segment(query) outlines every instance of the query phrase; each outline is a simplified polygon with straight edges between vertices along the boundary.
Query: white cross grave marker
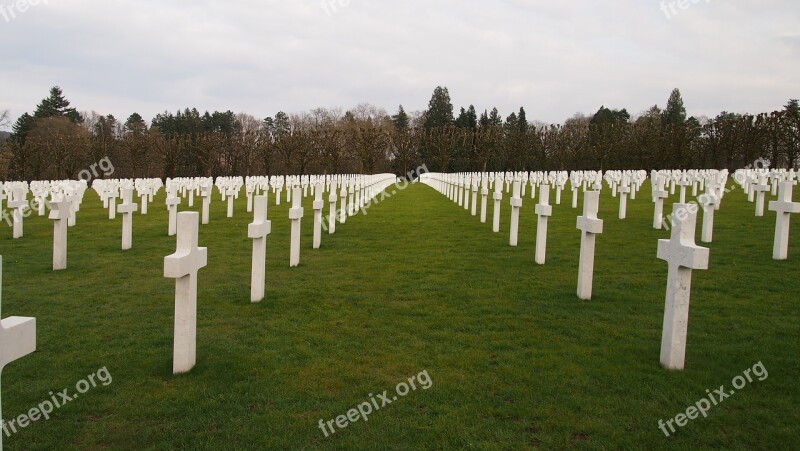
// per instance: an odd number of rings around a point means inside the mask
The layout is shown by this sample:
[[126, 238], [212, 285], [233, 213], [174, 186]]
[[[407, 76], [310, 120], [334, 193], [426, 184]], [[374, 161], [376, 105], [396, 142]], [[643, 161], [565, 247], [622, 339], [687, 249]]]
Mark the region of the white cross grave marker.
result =
[[793, 184], [790, 180], [780, 184], [778, 200], [769, 202], [769, 210], [777, 212], [773, 252], [773, 259], [778, 260], [786, 260], [788, 257], [788, 253], [790, 222], [790, 214], [795, 213], [800, 213], [800, 202], [792, 202], [792, 196]]
[[200, 194], [202, 198], [201, 219], [201, 224], [206, 225], [209, 223], [209, 215], [210, 203], [212, 195], [212, 186], [207, 186], [205, 185], [201, 187]]
[[316, 187], [315, 192], [315, 199], [313, 203], [314, 214], [313, 235], [313, 248], [318, 249], [321, 243], [322, 221], [322, 211], [324, 203], [322, 198], [323, 190], [323, 184], [319, 183]]
[[493, 220], [493, 232], [498, 233], [500, 230], [500, 211], [502, 196], [502, 184], [500, 180], [496, 178], [495, 183], [494, 189], [495, 189], [493, 196], [494, 201]]
[[481, 181], [481, 208], [480, 219], [481, 223], [485, 223], [487, 214], [487, 201], [488, 195], [487, 180], [485, 174]]
[[548, 221], [548, 217], [552, 215], [552, 206], [549, 205], [549, 198], [550, 186], [546, 184], [539, 186], [539, 202], [534, 209], [538, 217], [537, 230], [537, 236], [535, 248], [535, 262], [540, 265], [545, 265]]
[[688, 320], [691, 291], [692, 269], [707, 269], [709, 262], [709, 249], [695, 245], [695, 234], [697, 213], [694, 205], [676, 203], [673, 207], [673, 226], [670, 239], [662, 239], [658, 241], [657, 257], [668, 262], [669, 266], [662, 334], [660, 361], [663, 366], [669, 369], [684, 369], [688, 327]]
[[707, 243], [712, 242], [713, 238], [714, 217], [715, 211], [715, 206], [719, 203], [716, 193], [716, 191], [710, 183], [707, 187], [707, 192], [699, 197], [698, 199], [703, 209], [703, 220], [701, 234], [701, 241]]
[[118, 211], [123, 214], [122, 223], [122, 250], [129, 250], [132, 246], [132, 223], [133, 213], [137, 211], [138, 205], [132, 202], [133, 190], [132, 188], [123, 188], [123, 203], [118, 207]]
[[70, 214], [67, 223], [70, 228], [76, 225], [76, 213], [80, 208], [80, 203], [82, 199], [82, 195], [74, 194], [66, 194], [65, 199], [71, 203]]
[[166, 204], [168, 209], [168, 236], [173, 236], [177, 233], [177, 229], [178, 206], [181, 202], [181, 198], [174, 192], [167, 194]]
[[580, 300], [590, 300], [592, 296], [593, 276], [593, 272], [595, 256], [595, 247], [596, 235], [603, 233], [603, 220], [598, 219], [597, 215], [599, 208], [599, 191], [586, 191], [584, 194], [584, 209], [583, 216], [577, 217], [577, 228], [582, 231], [581, 238], [581, 244], [579, 264], [577, 294]]
[[207, 248], [198, 247], [199, 214], [195, 212], [180, 212], [178, 216], [177, 246], [175, 253], [165, 257], [164, 262], [164, 277], [176, 279], [173, 363], [173, 374], [188, 372], [194, 367], [196, 360], [196, 345], [197, 275], [199, 270], [207, 265]]
[[520, 181], [514, 181], [512, 196], [510, 200], [511, 209], [510, 230], [510, 238], [509, 243], [511, 247], [517, 246], [518, 240], [518, 230], [520, 209], [522, 205]]
[[48, 217], [54, 221], [53, 259], [53, 271], [67, 269], [67, 235], [68, 219], [71, 213], [72, 207], [71, 202], [65, 199], [59, 202], [50, 202], [49, 206], [51, 210]]
[[329, 209], [328, 230], [329, 234], [335, 234], [336, 218], [336, 205], [338, 196], [337, 195], [337, 184], [335, 180], [331, 182], [330, 186], [329, 203]]
[[631, 191], [631, 188], [624, 181], [619, 190], [620, 196], [619, 213], [618, 217], [622, 220], [626, 219], [627, 209], [627, 201], [628, 195]]
[[478, 188], [478, 184], [477, 179], [473, 178], [472, 182], [471, 183], [472, 192], [471, 213], [472, 217], [477, 215], [477, 204]]
[[266, 238], [271, 232], [271, 222], [267, 218], [267, 207], [268, 197], [265, 195], [254, 197], [254, 222], [248, 225], [248, 237], [253, 240], [252, 264], [251, 279], [251, 302], [258, 302], [264, 299], [265, 270], [266, 250]]
[[299, 265], [300, 261], [300, 244], [301, 222], [303, 215], [303, 209], [301, 205], [302, 197], [301, 198], [300, 188], [296, 186], [293, 189], [292, 200], [292, 207], [289, 211], [289, 218], [291, 222], [290, 263], [290, 267], [295, 267]]
[[347, 185], [344, 181], [341, 186], [340, 197], [340, 222], [345, 225], [348, 212], [347, 211], [348, 208], [347, 203]]
[[663, 227], [663, 209], [664, 199], [668, 198], [668, 193], [665, 189], [665, 182], [663, 178], [657, 175], [657, 180], [655, 184], [655, 188], [652, 194], [654, 205], [654, 217], [653, 228], [658, 230]]
[[140, 212], [141, 215], [147, 215], [148, 209], [148, 191], [147, 189], [143, 189], [142, 191], [137, 192], [137, 193], [140, 198], [141, 211]]
[[227, 200], [227, 218], [233, 218], [233, 203], [235, 198], [234, 195], [239, 191], [231, 187], [226, 190]]
[[108, 210], [109, 208], [108, 220], [112, 220], [116, 218], [116, 200], [118, 197], [118, 189], [113, 186], [108, 194]]
[[766, 193], [770, 188], [766, 182], [766, 178], [762, 175], [759, 179], [759, 183], [752, 188], [756, 193], [756, 198], [755, 217], [762, 217], [764, 214], [765, 197]]
[[13, 192], [7, 203], [8, 208], [15, 210], [12, 215], [13, 217], [13, 239], [17, 239], [23, 237], [23, 219], [25, 215], [25, 210], [29, 208], [26, 197], [26, 193], [24, 189], [18, 189]]

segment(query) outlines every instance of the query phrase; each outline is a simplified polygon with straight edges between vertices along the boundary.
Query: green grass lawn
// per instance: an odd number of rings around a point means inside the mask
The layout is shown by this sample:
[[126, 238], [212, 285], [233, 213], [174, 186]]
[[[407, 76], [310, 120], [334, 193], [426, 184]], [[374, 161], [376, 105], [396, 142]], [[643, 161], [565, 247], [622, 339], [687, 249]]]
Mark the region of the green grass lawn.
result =
[[[52, 221], [35, 215], [25, 220], [25, 237], [12, 241], [10, 227], [0, 224], [0, 253], [4, 260], [2, 316], [34, 316], [37, 321], [37, 351], [6, 366], [2, 381], [2, 410], [6, 420], [21, 415], [64, 388], [75, 393], [75, 383], [105, 366], [113, 378], [111, 385], [100, 385], [3, 441], [7, 449], [410, 449], [423, 448], [530, 449], [661, 449], [785, 449], [797, 447], [800, 310], [798, 283], [800, 272], [800, 218], [795, 216], [788, 262], [771, 260], [775, 213], [757, 219], [740, 189], [727, 195], [717, 215], [709, 271], [694, 271], [685, 372], [666, 371], [658, 364], [668, 264], [656, 258], [657, 240], [670, 232], [653, 230], [649, 185], [628, 206], [628, 220], [617, 220], [618, 200], [604, 189], [599, 216], [606, 225], [597, 242], [593, 301], [579, 301], [575, 295], [580, 237], [568, 191], [550, 219], [546, 266], [534, 264], [536, 216], [528, 194], [523, 201], [518, 248], [508, 247], [509, 195], [503, 196], [501, 233], [491, 233], [491, 205], [486, 225], [426, 185], [414, 184], [323, 235], [322, 248], [311, 249], [312, 198], [305, 199], [301, 265], [290, 269], [288, 203], [277, 206], [270, 195], [266, 300], [255, 305], [249, 302], [251, 246], [244, 195], [237, 199], [234, 218], [225, 218], [225, 205], [215, 192], [209, 226], [201, 226], [199, 244], [208, 247], [208, 266], [199, 272], [197, 365], [188, 375], [172, 375], [174, 280], [163, 278], [163, 257], [175, 251], [175, 237], [168, 237], [163, 189], [146, 216], [135, 215], [133, 250], [120, 251], [121, 218], [110, 221], [94, 191], [87, 191], [75, 227], [69, 229], [68, 270], [52, 272]], [[769, 372], [768, 379], [753, 382], [667, 438], [657, 426], [692, 405], [760, 361]], [[331, 420], [359, 404], [425, 370], [433, 382], [427, 390], [418, 389], [326, 438], [318, 426], [319, 419]], [[664, 207], [668, 214], [677, 194]]]

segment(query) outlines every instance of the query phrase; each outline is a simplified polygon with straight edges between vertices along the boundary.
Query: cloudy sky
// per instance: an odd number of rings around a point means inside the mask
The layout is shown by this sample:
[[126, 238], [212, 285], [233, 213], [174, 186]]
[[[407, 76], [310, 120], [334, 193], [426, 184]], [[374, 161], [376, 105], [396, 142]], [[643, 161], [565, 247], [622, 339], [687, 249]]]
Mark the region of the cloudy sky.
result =
[[0, 61], [0, 109], [9, 109], [13, 119], [34, 108], [52, 85], [60, 85], [78, 111], [95, 111], [125, 120], [135, 110], [148, 120], [161, 111], [195, 107], [201, 110], [231, 110], [265, 118], [281, 110], [294, 113], [317, 107], [351, 107], [364, 101], [394, 112], [401, 103], [407, 111], [424, 110], [436, 85], [448, 86], [455, 108], [472, 104], [480, 111], [496, 106], [504, 116], [524, 105], [530, 120], [560, 122], [577, 112], [592, 113], [603, 105], [638, 113], [655, 104], [663, 106], [672, 88], [680, 88], [689, 114], [713, 116], [722, 111], [749, 112], [773, 111], [800, 94], [800, 0], [679, 0], [665, 0], [548, 1], [526, 0], [377, 1], [353, 0], [0, 0], [0, 31], [4, 44]]

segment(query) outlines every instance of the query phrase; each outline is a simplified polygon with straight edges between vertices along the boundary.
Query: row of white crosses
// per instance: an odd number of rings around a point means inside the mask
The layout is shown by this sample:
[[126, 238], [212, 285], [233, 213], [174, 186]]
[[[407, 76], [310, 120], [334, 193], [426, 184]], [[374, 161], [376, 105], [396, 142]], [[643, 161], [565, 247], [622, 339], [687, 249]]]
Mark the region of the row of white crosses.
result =
[[241, 177], [216, 177], [215, 184], [220, 193], [221, 199], [223, 202], [227, 202], [227, 217], [229, 218], [233, 217], [233, 212], [234, 202], [239, 196], [241, 189], [244, 185], [244, 179]]
[[[733, 177], [735, 182], [741, 186], [749, 201], [755, 203], [755, 216], [763, 218], [767, 193], [777, 194], [779, 199], [769, 202], [769, 211], [776, 211], [776, 222], [773, 246], [773, 260], [786, 260], [788, 256], [790, 217], [791, 213], [800, 213], [800, 203], [792, 202], [793, 188], [798, 184], [797, 175], [794, 170], [776, 169], [742, 169], [735, 172]], [[699, 181], [701, 190], [704, 182], [706, 186], [706, 193], [699, 196], [698, 201], [703, 210], [703, 223], [701, 237], [702, 242], [712, 242], [713, 232], [714, 211], [719, 209], [721, 200], [724, 194], [728, 176], [727, 170], [721, 171], [693, 171], [688, 177], [693, 183]]]
[[[699, 247], [694, 244], [694, 237], [696, 214], [689, 205], [677, 203], [673, 209], [675, 219], [671, 240], [659, 240], [658, 258], [668, 261], [669, 269], [663, 326], [660, 361], [663, 366], [670, 369], [683, 369], [684, 365], [691, 283], [691, 273], [693, 269], [708, 269], [708, 249]], [[592, 291], [595, 243], [596, 235], [603, 232], [603, 221], [597, 218], [600, 190], [584, 192], [584, 213], [577, 220], [577, 228], [582, 232], [578, 276], [577, 294], [580, 299], [589, 300], [592, 296]], [[422, 182], [436, 189], [449, 193], [452, 187], [448, 181], [453, 179], [444, 174], [427, 174], [422, 177]], [[513, 183], [512, 206], [512, 242], [516, 230], [515, 223], [518, 217], [518, 209], [521, 205], [519, 180]], [[546, 223], [541, 223], [551, 212], [551, 206], [541, 203], [537, 207], [540, 223], [538, 228], [546, 237]], [[549, 198], [549, 185], [541, 185], [540, 190], [540, 197]], [[537, 264], [540, 256], [537, 247]], [[537, 236], [537, 244], [542, 240]]]
[[149, 178], [145, 179], [143, 178], [134, 180], [134, 187], [136, 191], [136, 195], [140, 200], [140, 214], [144, 215], [148, 215], [148, 206], [150, 202], [153, 202], [155, 196], [164, 185], [161, 179], [157, 178]]
[[[31, 204], [31, 209], [36, 204], [38, 216], [44, 216], [48, 205], [48, 201], [68, 197], [73, 204], [73, 213], [79, 211], [83, 196], [87, 188], [86, 181], [64, 180], [58, 181], [32, 181], [30, 184], [30, 190], [33, 200]], [[75, 214], [70, 216], [69, 226], [75, 226]]]
[[692, 186], [692, 196], [697, 196], [699, 190], [706, 190], [697, 197], [697, 203], [703, 210], [703, 224], [701, 238], [702, 242], [711, 242], [713, 235], [714, 212], [719, 209], [725, 192], [725, 188], [728, 178], [728, 173], [725, 169], [721, 171], [713, 170], [693, 170], [691, 171], [653, 171], [651, 175], [652, 193], [654, 205], [654, 215], [653, 228], [660, 229], [664, 227], [663, 216], [663, 202], [669, 195], [666, 184], [671, 180], [680, 190], [679, 196], [681, 204], [685, 204], [688, 187]]
[[794, 170], [758, 168], [738, 169], [734, 174], [734, 178], [737, 183], [742, 186], [745, 193], [748, 194], [748, 201], [753, 203], [755, 192], [753, 189], [757, 184], [769, 184], [772, 195], [776, 195], [779, 183], [786, 181], [790, 181], [796, 184], [799, 175]]
[[[667, 197], [666, 184], [671, 182], [671, 189], [680, 188], [681, 202], [675, 204], [671, 216], [673, 226], [671, 239], [659, 241], [657, 256], [669, 264], [660, 358], [661, 364], [667, 369], [683, 369], [685, 365], [685, 353], [687, 338], [692, 271], [696, 269], [708, 269], [709, 249], [695, 245], [695, 235], [697, 216], [697, 206], [685, 203], [687, 189], [691, 185], [693, 197], [705, 187], [705, 192], [697, 198], [704, 211], [702, 239], [710, 243], [712, 236], [714, 211], [718, 208], [728, 176], [727, 170], [719, 171], [686, 171], [652, 172], [653, 199], [656, 204], [653, 226], [659, 230], [662, 226], [663, 200]], [[597, 218], [599, 191], [586, 191], [584, 199], [584, 215], [578, 218], [578, 229], [582, 231], [581, 248], [578, 275], [578, 298], [591, 300], [593, 271], [595, 235], [602, 232], [602, 221]], [[769, 209], [777, 213], [773, 258], [779, 260], [787, 258], [790, 217], [790, 213], [800, 213], [800, 203], [792, 201], [792, 188], [798, 183], [792, 176], [794, 172], [785, 172], [785, 177], [778, 176], [778, 200], [770, 202]], [[444, 193], [451, 193], [453, 177], [446, 174], [430, 174], [422, 177], [423, 182]], [[518, 210], [521, 205], [519, 181], [515, 181], [512, 194], [511, 244], [515, 245], [518, 215]], [[620, 192], [624, 197], [627, 175], [619, 176]], [[579, 184], [581, 177], [570, 178], [572, 184]], [[612, 184], [618, 183], [616, 175], [607, 179]], [[547, 208], [541, 202], [536, 210]], [[542, 185], [541, 190], [548, 189], [547, 185]], [[622, 207], [620, 217], [624, 216]]]
[[[76, 222], [76, 212], [79, 208], [86, 186], [85, 181], [65, 181], [33, 181], [30, 185], [35, 202], [39, 204], [37, 209], [40, 216], [45, 213], [46, 207], [50, 208], [49, 219], [54, 219], [53, 258], [53, 271], [66, 269], [67, 257], [67, 227], [74, 226]], [[27, 184], [23, 183], [10, 184], [12, 194], [9, 198], [8, 207], [14, 209], [13, 220], [14, 238], [21, 238], [23, 234], [23, 219], [31, 208], [27, 198]]]
[[[471, 204], [473, 217], [477, 214], [477, 193], [481, 192], [481, 210], [480, 215], [482, 223], [486, 221], [486, 203], [490, 187], [494, 185], [494, 203], [493, 232], [500, 232], [500, 207], [503, 195], [503, 186], [512, 187], [519, 183], [519, 191], [512, 191], [512, 203], [520, 204], [526, 185], [530, 184], [531, 198], [535, 198], [537, 187], [546, 185], [555, 189], [555, 205], [560, 205], [562, 192], [567, 182], [570, 182], [572, 190], [572, 207], [577, 208], [580, 187], [585, 191], [591, 188], [597, 190], [602, 189], [602, 181], [605, 177], [615, 197], [618, 190], [623, 194], [620, 198], [620, 219], [625, 219], [627, 208], [628, 194], [632, 200], [647, 178], [646, 171], [609, 171], [605, 173], [594, 171], [575, 171], [571, 174], [564, 172], [506, 173], [492, 173], [430, 174], [423, 179], [435, 183], [434, 187], [463, 208], [469, 209]], [[512, 206], [512, 229], [517, 229], [516, 212], [520, 206]], [[512, 232], [509, 240], [512, 246], [516, 243], [516, 234]], [[540, 202], [544, 207], [549, 205], [549, 199], [544, 199]], [[470, 190], [473, 195], [470, 203]]]
[[6, 191], [7, 195], [6, 203], [8, 208], [13, 211], [12, 215], [13, 221], [13, 225], [12, 238], [17, 239], [22, 238], [24, 233], [23, 219], [29, 206], [27, 199], [28, 188], [27, 183], [22, 184], [16, 184]]
[[793, 185], [797, 185], [797, 175], [793, 169], [788, 171], [784, 169], [742, 169], [736, 171], [734, 175], [734, 179], [742, 188], [745, 194], [747, 194], [749, 202], [755, 202], [755, 216], [760, 217], [764, 215], [765, 200], [766, 194], [769, 193], [774, 196], [778, 194], [780, 184], [784, 182], [789, 182]]
[[780, 183], [778, 195], [778, 200], [769, 202], [769, 210], [777, 212], [773, 251], [773, 259], [778, 260], [786, 260], [788, 257], [789, 233], [790, 225], [790, 214], [800, 214], [800, 202], [793, 202], [792, 200], [794, 183], [790, 180], [788, 180]]
[[50, 210], [48, 218], [54, 221], [53, 250], [53, 258], [52, 265], [54, 271], [67, 269], [67, 228], [76, 224], [76, 213], [79, 209], [83, 193], [86, 187], [85, 182], [77, 182], [78, 186], [67, 183], [52, 184], [50, 197], [54, 200], [48, 203]]
[[121, 180], [113, 179], [95, 179], [92, 184], [92, 188], [98, 195], [103, 203], [103, 207], [108, 209], [108, 217], [111, 221], [116, 218], [116, 212], [117, 200], [120, 196], [120, 186], [122, 182]]
[[[128, 250], [132, 248], [133, 236], [133, 214], [141, 210], [141, 214], [147, 214], [147, 207], [162, 185], [160, 179], [112, 179], [108, 180], [95, 180], [92, 186], [104, 202], [104, 207], [109, 208], [109, 219], [115, 219], [118, 212], [122, 215], [121, 240], [121, 250]], [[140, 200], [140, 204], [134, 203], [134, 190]], [[117, 199], [122, 199], [122, 203], [117, 205]]]
[[601, 180], [605, 180], [611, 189], [612, 198], [619, 194], [619, 210], [618, 219], [627, 219], [627, 210], [628, 200], [635, 200], [636, 196], [642, 185], [647, 179], [647, 171], [627, 171], [607, 171], [601, 176], [598, 175], [595, 186], [596, 189], [602, 189], [602, 184]]
[[[164, 259], [164, 277], [176, 279], [173, 357], [173, 374], [189, 372], [196, 364], [197, 272], [208, 264], [208, 249], [198, 245], [199, 226], [200, 218], [197, 212], [182, 212], [177, 214], [177, 239], [176, 252]], [[255, 196], [256, 189], [252, 189], [253, 197], [254, 221], [248, 225], [247, 234], [253, 241], [251, 281], [251, 302], [258, 302], [264, 299], [266, 276], [266, 238], [271, 232], [271, 222], [268, 218], [268, 187], [278, 188], [283, 185], [270, 183], [266, 180], [253, 180], [264, 193]], [[348, 180], [353, 180], [353, 192], [357, 193], [355, 205], [362, 207], [396, 180], [394, 174], [381, 174], [350, 179], [331, 177], [329, 187], [333, 224], [336, 219], [335, 210], [337, 179], [345, 186], [349, 186]], [[303, 215], [302, 200], [303, 196], [302, 179], [295, 183], [289, 179], [292, 186], [290, 197], [292, 204], [289, 213], [291, 224], [290, 266], [298, 266], [300, 259], [300, 228]], [[315, 211], [314, 230], [314, 249], [320, 245], [325, 178], [319, 178], [312, 188], [315, 198], [313, 206]], [[231, 189], [226, 180], [220, 186], [224, 189]], [[178, 189], [168, 185], [168, 192]]]
[[[477, 195], [479, 185], [481, 196], [481, 223], [486, 222], [487, 200], [490, 185], [494, 185], [494, 202], [492, 231], [496, 233], [500, 231], [500, 211], [504, 184], [510, 185], [512, 190], [510, 202], [511, 210], [509, 241], [510, 246], [517, 246], [518, 240], [520, 211], [522, 204], [524, 178], [523, 174], [490, 174], [484, 173], [462, 174], [425, 173], [420, 178], [421, 182], [435, 189], [463, 208], [469, 210], [472, 204], [471, 212], [474, 217], [477, 213]], [[550, 181], [555, 182], [557, 187], [569, 180], [568, 173], [553, 172], [548, 174], [536, 173], [528, 176], [532, 197], [539, 188], [539, 202], [534, 209], [538, 217], [535, 261], [541, 265], [545, 264], [548, 220], [552, 213], [552, 207], [549, 202], [550, 190]]]

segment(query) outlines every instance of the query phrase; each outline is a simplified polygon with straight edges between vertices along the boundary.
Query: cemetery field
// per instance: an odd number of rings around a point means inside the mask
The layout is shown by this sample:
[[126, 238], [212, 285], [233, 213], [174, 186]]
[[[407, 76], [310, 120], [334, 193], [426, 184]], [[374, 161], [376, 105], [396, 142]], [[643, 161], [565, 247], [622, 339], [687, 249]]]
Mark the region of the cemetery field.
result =
[[[120, 251], [121, 214], [111, 221], [97, 196], [89, 190], [68, 236], [68, 270], [52, 272], [53, 221], [34, 214], [24, 220], [24, 238], [12, 240], [10, 227], [0, 223], [0, 254], [3, 258], [2, 315], [36, 317], [37, 351], [6, 366], [2, 379], [2, 416], [7, 420], [25, 413], [64, 389], [74, 395], [77, 383], [104, 367], [112, 382], [95, 386], [41, 419], [3, 438], [7, 449], [361, 449], [470, 448], [485, 449], [574, 448], [783, 449], [796, 442], [799, 419], [800, 242], [797, 224], [791, 237], [788, 261], [772, 261], [775, 212], [758, 219], [738, 186], [724, 198], [715, 219], [713, 244], [699, 243], [701, 212], [698, 219], [698, 244], [710, 247], [710, 270], [694, 271], [685, 371], [667, 371], [658, 364], [668, 264], [656, 258], [657, 240], [670, 232], [652, 230], [653, 205], [648, 182], [628, 205], [628, 220], [617, 220], [619, 200], [603, 189], [598, 216], [606, 222], [597, 240], [593, 301], [579, 301], [576, 295], [580, 234], [568, 190], [550, 217], [546, 265], [534, 264], [536, 218], [530, 192], [523, 196], [518, 247], [509, 247], [509, 193], [503, 193], [501, 233], [491, 233], [491, 197], [487, 224], [429, 187], [415, 183], [384, 200], [323, 235], [321, 249], [312, 250], [312, 197], [306, 197], [300, 267], [289, 268], [289, 204], [268, 199], [272, 233], [267, 239], [266, 300], [250, 304], [251, 240], [247, 238], [246, 196], [240, 196], [230, 220], [216, 190], [211, 205], [211, 224], [200, 227], [199, 245], [208, 247], [208, 265], [198, 273], [197, 364], [189, 374], [172, 375], [174, 280], [163, 277], [164, 257], [175, 252], [175, 237], [168, 237], [163, 189], [144, 215], [133, 216], [133, 249]], [[760, 362], [769, 376], [755, 379], [667, 437], [659, 427], [721, 386], [731, 392], [733, 379]], [[371, 415], [341, 428], [335, 418], [374, 398]], [[386, 391], [391, 400], [398, 384], [417, 376], [416, 388], [385, 406], [376, 396]], [[321, 431], [319, 421], [333, 421], [334, 433]], [[182, 202], [180, 211], [201, 209], [198, 196], [192, 209]], [[677, 193], [664, 202], [667, 215]]]

